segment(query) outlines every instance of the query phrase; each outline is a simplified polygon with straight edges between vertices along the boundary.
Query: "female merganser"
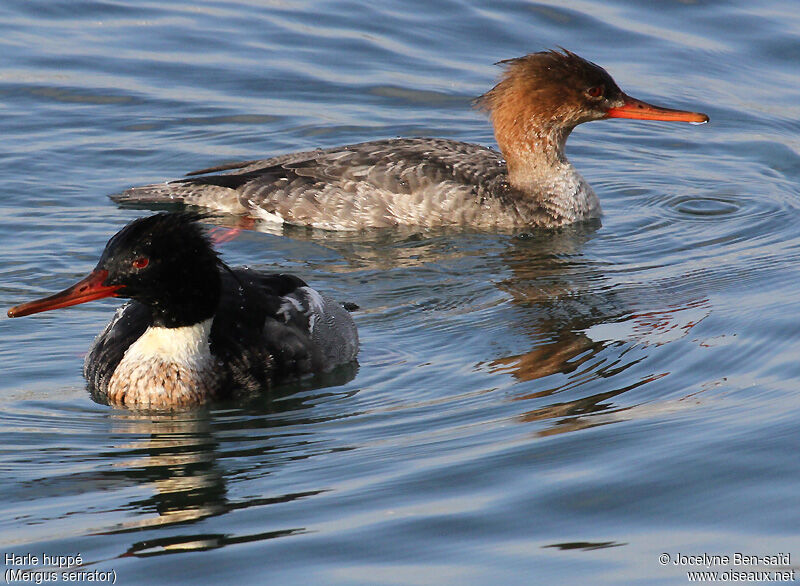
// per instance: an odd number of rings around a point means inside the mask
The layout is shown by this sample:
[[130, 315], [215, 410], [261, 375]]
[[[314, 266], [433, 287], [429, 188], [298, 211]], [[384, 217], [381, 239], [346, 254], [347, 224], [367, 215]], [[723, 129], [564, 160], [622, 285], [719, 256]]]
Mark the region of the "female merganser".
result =
[[121, 203], [184, 203], [289, 224], [333, 230], [353, 230], [401, 225], [433, 226], [466, 225], [479, 228], [536, 226], [556, 227], [600, 216], [600, 204], [593, 190], [568, 161], [563, 151], [569, 134], [579, 123], [608, 118], [624, 118], [707, 123], [707, 115], [658, 107], [626, 96], [605, 70], [567, 50], [541, 52], [500, 62], [507, 67], [500, 82], [476, 102], [489, 112], [501, 154], [483, 146], [444, 139], [419, 138], [382, 140], [321, 150], [287, 154], [268, 159], [239, 162], [189, 173], [190, 178], [129, 189], [111, 198]]
[[244, 267], [230, 268], [218, 257], [199, 223], [199, 214], [163, 213], [131, 222], [110, 239], [93, 272], [73, 286], [57, 294], [11, 308], [8, 317], [18, 317], [113, 296], [133, 299], [121, 307], [94, 343], [85, 360], [84, 373], [91, 391], [101, 402], [130, 408], [157, 409], [181, 408], [231, 394], [235, 390], [257, 391], [278, 380], [329, 370], [336, 366], [353, 361], [358, 351], [358, 335], [352, 318], [340, 304], [325, 297], [294, 275], [266, 274]]

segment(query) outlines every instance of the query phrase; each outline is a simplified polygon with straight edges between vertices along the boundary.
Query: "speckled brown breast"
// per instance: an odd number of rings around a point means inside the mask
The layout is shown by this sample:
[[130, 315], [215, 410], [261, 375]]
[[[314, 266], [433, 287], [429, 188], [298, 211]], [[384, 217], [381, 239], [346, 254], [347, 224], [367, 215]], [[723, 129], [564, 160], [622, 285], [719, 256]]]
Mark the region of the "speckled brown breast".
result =
[[122, 361], [108, 383], [107, 398], [110, 405], [132, 408], [174, 409], [200, 404], [213, 399], [217, 394], [221, 382], [215, 374], [213, 360], [208, 359], [189, 368], [171, 361], [154, 357], [142, 362]]

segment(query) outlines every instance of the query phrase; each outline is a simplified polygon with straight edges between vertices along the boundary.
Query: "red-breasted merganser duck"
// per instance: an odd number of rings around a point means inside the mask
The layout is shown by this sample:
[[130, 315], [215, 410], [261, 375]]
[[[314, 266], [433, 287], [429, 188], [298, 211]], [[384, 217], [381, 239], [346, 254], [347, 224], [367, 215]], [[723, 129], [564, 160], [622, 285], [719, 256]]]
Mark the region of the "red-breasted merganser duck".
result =
[[120, 297], [133, 299], [121, 307], [94, 343], [85, 360], [84, 373], [94, 397], [111, 405], [142, 409], [179, 409], [229, 395], [237, 390], [257, 391], [277, 381], [328, 370], [355, 359], [359, 347], [356, 327], [349, 313], [338, 303], [318, 293], [298, 277], [285, 274], [267, 274], [244, 267], [230, 268], [218, 256], [194, 213], [162, 213], [131, 222], [110, 239], [94, 270], [84, 279], [60, 293], [10, 308], [8, 317], [18, 317], [107, 297]]
[[556, 227], [600, 216], [600, 204], [593, 190], [567, 159], [563, 150], [569, 134], [579, 123], [609, 118], [623, 118], [701, 123], [709, 121], [705, 114], [656, 107], [626, 95], [603, 68], [565, 50], [540, 52], [501, 62], [506, 68], [500, 82], [476, 102], [490, 114], [500, 152], [478, 145], [444, 139], [418, 138], [381, 140], [340, 147], [282, 155], [270, 159], [245, 161], [192, 172], [185, 179], [133, 188], [112, 197], [115, 201], [141, 204], [182, 203], [283, 223], [332, 230], [348, 230], [405, 225], [429, 227], [463, 225], [479, 228]]

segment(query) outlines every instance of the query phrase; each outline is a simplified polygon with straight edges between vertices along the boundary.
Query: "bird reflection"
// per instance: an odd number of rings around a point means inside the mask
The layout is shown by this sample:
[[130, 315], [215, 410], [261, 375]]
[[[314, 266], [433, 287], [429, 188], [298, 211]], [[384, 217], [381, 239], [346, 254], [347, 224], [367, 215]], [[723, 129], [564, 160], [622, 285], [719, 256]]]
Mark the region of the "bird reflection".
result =
[[[625, 385], [614, 385], [613, 377], [644, 360], [647, 354], [638, 350], [648, 346], [657, 346], [682, 337], [710, 313], [708, 298], [690, 291], [678, 292], [639, 287], [617, 287], [601, 263], [592, 263], [580, 252], [594, 232], [578, 227], [554, 234], [549, 241], [539, 238], [510, 249], [504, 257], [513, 274], [496, 285], [510, 295], [514, 305], [524, 310], [526, 319], [518, 320], [519, 326], [535, 342], [532, 348], [524, 353], [497, 358], [489, 363], [492, 371], [508, 373], [520, 382], [543, 381], [533, 392], [525, 392], [514, 397], [518, 401], [528, 401], [562, 393], [592, 389], [592, 380], [602, 380], [603, 391], [573, 399], [551, 403], [520, 414], [517, 419], [524, 423], [555, 420], [553, 424], [539, 431], [537, 435], [551, 435], [614, 422], [626, 418], [625, 409], [615, 405], [615, 397], [666, 376], [670, 372], [652, 372], [633, 382], [627, 377]], [[659, 308], [643, 310], [642, 306]]]
[[123, 458], [115, 463], [114, 467], [137, 477], [140, 485], [145, 484], [155, 489], [149, 497], [133, 501], [129, 505], [135, 510], [152, 513], [123, 523], [104, 532], [117, 532], [198, 520], [227, 511], [226, 489], [216, 456], [219, 445], [213, 434], [207, 413], [200, 411], [174, 415], [125, 413], [115, 410], [109, 413], [112, 420], [112, 433], [136, 438], [116, 446]]
[[[287, 442], [309, 443], [306, 434], [280, 433], [283, 426], [321, 420], [298, 418], [298, 413], [311, 409], [315, 402], [336, 393], [330, 390], [319, 391], [310, 396], [299, 391], [344, 384], [355, 376], [356, 369], [348, 367], [323, 375], [324, 379], [298, 383], [282, 388], [281, 400], [257, 396], [243, 405], [231, 405], [229, 410], [213, 413], [206, 407], [179, 413], [153, 413], [110, 410], [111, 436], [123, 438], [114, 448], [117, 458], [109, 474], [118, 485], [122, 476], [139, 489], [149, 486], [151, 495], [130, 501], [128, 508], [137, 513], [129, 520], [97, 530], [93, 534], [118, 534], [160, 527], [190, 525], [207, 518], [250, 507], [285, 503], [319, 494], [322, 490], [306, 491], [238, 500], [229, 498], [225, 480], [231, 476], [230, 466], [221, 466], [222, 460], [246, 458], [250, 465], [259, 458], [263, 461], [262, 474], [269, 474], [276, 463], [270, 458], [273, 452], [284, 449]], [[133, 543], [122, 556], [147, 556], [218, 548], [233, 542], [254, 541], [305, 532], [304, 527], [287, 527], [253, 535], [207, 534], [189, 531]], [[236, 445], [226, 444], [227, 430], [246, 428], [249, 442], [242, 446], [240, 433]], [[285, 421], [279, 416], [283, 412], [292, 412], [291, 421]]]

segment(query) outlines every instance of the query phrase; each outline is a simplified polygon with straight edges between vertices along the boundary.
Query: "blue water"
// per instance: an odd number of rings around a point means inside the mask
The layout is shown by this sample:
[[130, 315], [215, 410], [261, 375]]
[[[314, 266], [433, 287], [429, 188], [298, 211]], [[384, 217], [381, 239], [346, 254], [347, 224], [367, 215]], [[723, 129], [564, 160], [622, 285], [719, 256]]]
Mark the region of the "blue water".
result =
[[697, 566], [660, 565], [659, 554], [788, 554], [800, 581], [800, 328], [800, 230], [800, 72], [800, 14], [794, 1], [599, 2], [440, 1], [339, 2], [6, 0], [0, 7], [0, 186], [0, 304], [3, 308], [65, 288], [91, 270], [108, 237], [142, 211], [116, 208], [105, 195], [227, 161], [395, 136], [440, 136], [493, 145], [491, 126], [469, 103], [496, 80], [495, 61], [561, 45], [607, 68], [627, 93], [654, 103], [706, 112], [712, 123], [702, 126], [615, 120], [582, 125], [570, 137], [568, 155], [599, 194], [605, 213], [602, 224], [542, 234], [411, 231], [341, 235], [292, 230], [280, 234], [251, 231], [220, 247], [227, 262], [297, 273], [319, 289], [361, 305], [355, 316], [363, 342], [358, 368], [309, 388], [297, 386], [241, 404], [225, 404], [169, 416], [140, 415], [92, 403], [81, 379], [82, 357], [119, 302], [104, 301], [16, 320], [0, 319], [0, 554], [82, 555], [83, 571], [115, 572], [119, 584], [200, 583], [351, 584], [681, 584]]

